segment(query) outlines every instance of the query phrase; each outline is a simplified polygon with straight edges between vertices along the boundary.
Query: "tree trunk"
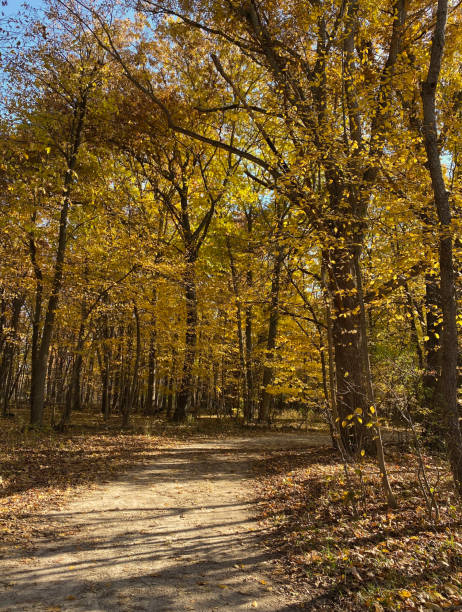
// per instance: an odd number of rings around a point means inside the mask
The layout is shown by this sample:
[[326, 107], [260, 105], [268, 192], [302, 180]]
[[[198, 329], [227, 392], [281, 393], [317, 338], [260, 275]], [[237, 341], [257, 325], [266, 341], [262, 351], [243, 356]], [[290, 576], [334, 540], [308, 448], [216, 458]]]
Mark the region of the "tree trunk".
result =
[[[246, 388], [245, 406], [244, 413], [244, 418], [246, 422], [251, 422], [253, 418], [253, 406], [254, 400], [253, 377], [252, 358], [253, 360], [252, 333], [252, 307], [250, 304], [245, 307], [245, 349], [246, 353], [245, 364]], [[247, 273], [247, 282], [248, 286], [252, 286], [252, 273], [249, 269]]]
[[226, 239], [228, 254], [230, 262], [231, 275], [233, 291], [235, 297], [236, 303], [237, 331], [239, 354], [239, 361], [240, 365], [239, 380], [243, 380], [244, 412], [244, 419], [248, 422], [250, 400], [249, 393], [247, 386], [247, 380], [245, 358], [243, 333], [242, 324], [242, 314], [241, 299], [239, 293], [237, 274], [234, 258], [231, 250], [231, 246], [229, 236], [227, 236]]
[[72, 410], [77, 406], [77, 409], [80, 409], [80, 377], [83, 360], [83, 354], [85, 326], [83, 317], [79, 329], [78, 338], [71, 370], [70, 382], [66, 399], [65, 406], [59, 426], [58, 425], [60, 431], [65, 431], [69, 424]]
[[[30, 423], [34, 426], [42, 426], [45, 395], [45, 383], [49, 353], [59, 299], [62, 285], [64, 264], [67, 240], [67, 230], [71, 188], [76, 164], [78, 151], [80, 147], [84, 118], [86, 110], [86, 97], [84, 96], [76, 107], [74, 116], [71, 153], [68, 159], [67, 169], [64, 179], [61, 210], [60, 214], [58, 238], [50, 295], [48, 301], [41, 337], [32, 358], [32, 373], [30, 403]], [[38, 319], [35, 325], [39, 325]]]
[[436, 22], [432, 40], [430, 62], [427, 76], [421, 91], [424, 118], [423, 127], [425, 146], [439, 224], [440, 295], [443, 320], [441, 347], [441, 372], [438, 401], [446, 420], [446, 440], [449, 460], [456, 488], [459, 494], [462, 495], [462, 438], [457, 401], [457, 361], [458, 357], [457, 314], [457, 305], [455, 291], [451, 213], [449, 198], [444, 179], [439, 152], [436, 112], [436, 91], [439, 80], [445, 41], [445, 34], [448, 6], [447, 0], [438, 0]]
[[[149, 340], [148, 367], [148, 372], [147, 391], [145, 407], [145, 414], [151, 416], [154, 414], [157, 402], [154, 400], [156, 368], [156, 315], [154, 309], [152, 316]], [[153, 292], [152, 307], [155, 309], [157, 297], [156, 296], [156, 290], [154, 287]]]
[[[128, 427], [130, 422], [130, 417], [136, 402], [138, 387], [139, 369], [141, 353], [141, 333], [139, 312], [136, 303], [133, 304], [133, 312], [135, 320], [135, 333], [136, 337], [135, 356], [132, 375], [130, 378], [130, 360], [128, 360], [127, 369], [126, 383], [124, 387], [123, 397], [121, 402], [122, 422], [122, 427]], [[129, 326], [126, 333], [130, 330], [132, 326]]]
[[197, 334], [197, 299], [195, 279], [195, 269], [196, 253], [188, 255], [183, 279], [185, 292], [186, 320], [185, 349], [182, 376], [179, 389], [177, 392], [177, 400], [173, 420], [176, 422], [182, 422], [186, 420], [187, 412], [187, 407], [190, 397], [193, 367], [195, 358], [195, 354]]
[[92, 383], [94, 367], [94, 352], [92, 352], [90, 358], [89, 363], [86, 369], [85, 376], [86, 378], [85, 391], [83, 399], [83, 407], [87, 407], [91, 405], [93, 400], [93, 385]]
[[336, 382], [336, 402], [343, 445], [348, 452], [353, 454], [360, 449], [363, 432], [363, 428], [349, 415], [354, 415], [356, 410], [360, 410], [363, 415], [367, 406], [367, 393], [361, 363], [360, 328], [360, 308], [355, 280], [354, 253], [351, 249], [335, 248], [330, 253], [330, 260], [328, 265], [329, 277], [329, 292], [332, 298], [333, 312], [332, 338], [334, 347]]
[[24, 302], [24, 298], [20, 296], [12, 299], [11, 331], [4, 340], [2, 367], [2, 373], [3, 377], [2, 384], [2, 413], [5, 418], [9, 413], [9, 402], [11, 395], [14, 379], [14, 360], [16, 348], [16, 342], [18, 334], [21, 312]]
[[279, 241], [282, 229], [283, 217], [280, 213], [278, 220], [278, 226], [276, 236], [277, 241], [272, 274], [272, 278], [270, 294], [269, 318], [265, 358], [265, 362], [263, 367], [262, 386], [262, 394], [259, 406], [258, 417], [258, 423], [269, 422], [270, 414], [269, 410], [272, 396], [267, 389], [273, 379], [273, 369], [271, 362], [274, 358], [274, 351], [276, 346], [279, 318], [279, 306], [281, 270], [285, 255], [285, 251]]
[[[245, 422], [251, 422], [253, 418], [254, 406], [253, 370], [252, 363], [253, 357], [252, 330], [253, 314], [250, 300], [245, 307], [245, 366], [246, 388], [246, 394], [244, 408], [244, 418]], [[249, 246], [246, 279], [247, 292], [251, 290], [253, 285], [253, 278], [251, 260], [252, 249]], [[251, 205], [245, 212], [247, 223], [247, 229], [249, 244], [251, 239], [253, 227], [253, 209]]]

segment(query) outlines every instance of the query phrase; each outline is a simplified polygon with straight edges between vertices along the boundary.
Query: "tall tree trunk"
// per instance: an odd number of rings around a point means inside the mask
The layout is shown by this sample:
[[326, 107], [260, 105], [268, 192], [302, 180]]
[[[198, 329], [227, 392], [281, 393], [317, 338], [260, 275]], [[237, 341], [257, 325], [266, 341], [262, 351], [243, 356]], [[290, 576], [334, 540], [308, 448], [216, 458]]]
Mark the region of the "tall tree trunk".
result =
[[[253, 319], [253, 315], [251, 302], [246, 303], [245, 312], [245, 366], [246, 388], [246, 393], [244, 409], [244, 418], [245, 422], [251, 422], [253, 418], [254, 399], [253, 378], [253, 369], [252, 365], [253, 359], [252, 331]], [[247, 291], [251, 291], [253, 284], [253, 278], [251, 260], [251, 249], [249, 248], [248, 254], [249, 260], [247, 263], [246, 279]], [[248, 238], [251, 239], [253, 227], [253, 210], [251, 206], [246, 212]]]
[[[253, 386], [253, 372], [252, 363], [253, 357], [252, 334], [252, 323], [253, 319], [252, 312], [252, 307], [249, 303], [245, 309], [245, 348], [246, 354], [245, 363], [246, 391], [244, 417], [245, 421], [248, 422], [252, 421], [253, 417], [254, 391]], [[248, 286], [252, 286], [252, 274], [251, 270], [248, 270], [247, 275], [247, 282]]]
[[[111, 413], [111, 409], [112, 405], [111, 400], [111, 365], [112, 349], [110, 344], [110, 340], [113, 336], [114, 329], [109, 327], [108, 316], [107, 312], [103, 312], [102, 316], [101, 331], [101, 337], [102, 343], [101, 351], [97, 349], [97, 356], [101, 380], [101, 411], [104, 421], [108, 421]], [[103, 300], [106, 305], [108, 304], [108, 297], [106, 293]]]
[[5, 336], [4, 329], [6, 322], [6, 314], [7, 302], [4, 296], [4, 288], [0, 286], [0, 294], [2, 298], [0, 302], [0, 350], [2, 350], [6, 338]]
[[63, 432], [69, 425], [72, 410], [77, 406], [77, 409], [80, 409], [80, 377], [83, 360], [84, 337], [85, 329], [85, 325], [84, 321], [85, 313], [83, 310], [74, 357], [72, 364], [69, 387], [66, 397], [65, 406], [58, 428]]
[[174, 380], [172, 376], [170, 376], [168, 380], [167, 394], [166, 407], [166, 419], [169, 420], [172, 418], [173, 407], [174, 391]]
[[248, 421], [250, 399], [247, 387], [247, 382], [243, 334], [242, 323], [242, 315], [241, 298], [239, 292], [237, 274], [235, 263], [231, 247], [229, 236], [227, 236], [226, 241], [231, 272], [232, 285], [236, 303], [237, 333], [238, 338], [239, 358], [240, 367], [239, 374], [239, 380], [243, 382], [244, 412], [244, 419]]
[[[337, 393], [336, 403], [341, 423], [356, 411], [365, 413], [368, 393], [364, 361], [369, 359], [367, 344], [361, 348], [361, 309], [355, 279], [355, 256], [360, 257], [364, 239], [365, 224], [371, 187], [380, 169], [376, 162], [365, 166], [362, 157], [364, 142], [361, 111], [357, 89], [357, 68], [356, 51], [359, 20], [359, 0], [348, 0], [345, 4], [345, 28], [343, 42], [344, 62], [343, 66], [344, 106], [346, 119], [344, 123], [345, 151], [348, 157], [347, 173], [339, 172], [334, 161], [325, 167], [331, 210], [335, 216], [344, 209], [343, 218], [329, 227], [334, 246], [328, 264], [330, 292], [333, 304], [333, 341], [335, 352]], [[387, 118], [387, 109], [392, 90], [391, 83], [400, 49], [403, 27], [406, 17], [406, 0], [396, 0], [393, 7], [394, 18], [387, 59], [379, 79], [378, 88], [370, 129], [370, 140], [374, 155], [380, 157], [383, 152], [385, 136], [384, 123]], [[341, 428], [342, 440], [345, 447], [349, 452], [355, 452], [359, 449], [364, 432], [362, 427], [357, 424]], [[321, 87], [319, 92], [321, 102], [326, 91]]]
[[423, 128], [428, 164], [439, 222], [439, 242], [440, 290], [443, 325], [441, 347], [441, 374], [438, 400], [446, 420], [446, 439], [449, 459], [456, 488], [459, 494], [462, 495], [462, 438], [457, 401], [457, 362], [458, 358], [457, 309], [455, 290], [451, 217], [451, 209], [442, 169], [438, 141], [438, 135], [436, 115], [436, 91], [439, 80], [444, 47], [448, 5], [447, 0], [438, 0], [435, 29], [433, 33], [429, 68], [426, 79], [422, 86], [421, 92], [424, 119]]
[[85, 392], [83, 396], [83, 405], [82, 409], [91, 405], [93, 398], [93, 386], [92, 382], [94, 369], [94, 353], [92, 350], [90, 357], [88, 365], [85, 372], [85, 377], [86, 381], [85, 388]]
[[54, 368], [56, 361], [56, 355], [54, 349], [50, 353], [47, 376], [46, 400], [47, 404], [51, 404], [53, 397]]
[[9, 402], [11, 395], [14, 379], [14, 360], [16, 349], [16, 345], [22, 308], [24, 303], [24, 298], [21, 296], [15, 296], [12, 301], [12, 310], [10, 326], [11, 331], [4, 340], [3, 355], [1, 367], [2, 369], [2, 382], [1, 386], [2, 390], [2, 413], [5, 418], [9, 414]]
[[197, 333], [197, 323], [198, 319], [197, 310], [197, 299], [195, 277], [195, 269], [196, 253], [189, 253], [187, 258], [183, 280], [185, 293], [186, 319], [185, 350], [182, 375], [179, 389], [177, 392], [177, 399], [173, 419], [176, 423], [185, 421], [187, 414], [186, 410], [190, 398], [193, 366], [195, 358]]
[[[156, 410], [156, 406], [157, 402], [154, 398], [155, 388], [156, 364], [156, 315], [153, 309], [149, 339], [148, 368], [147, 394], [146, 398], [145, 411], [145, 415], [153, 415]], [[153, 292], [152, 306], [155, 310], [156, 304], [156, 290], [154, 287]]]
[[[42, 426], [45, 395], [45, 383], [49, 353], [59, 299], [62, 285], [67, 239], [67, 229], [71, 189], [77, 160], [77, 156], [80, 146], [87, 100], [85, 95], [76, 106], [74, 114], [71, 150], [67, 163], [67, 168], [64, 178], [58, 237], [51, 287], [51, 291], [48, 301], [40, 340], [33, 355], [32, 360], [30, 407], [30, 425]], [[37, 326], [40, 321], [36, 321]]]
[[[269, 318], [265, 359], [265, 363], [263, 367], [262, 388], [262, 395], [259, 406], [258, 419], [259, 422], [268, 422], [270, 416], [269, 412], [272, 395], [268, 392], [268, 387], [271, 383], [273, 379], [273, 369], [271, 362], [274, 358], [274, 351], [276, 346], [279, 318], [280, 281], [282, 265], [285, 256], [285, 252], [278, 239], [273, 267], [270, 297]], [[282, 222], [280, 222], [280, 229], [282, 229]], [[279, 238], [279, 231], [277, 238]]]
[[130, 379], [130, 362], [128, 362], [127, 369], [127, 381], [125, 389], [125, 396], [124, 400], [121, 404], [122, 412], [122, 427], [129, 427], [131, 413], [136, 402], [138, 388], [139, 370], [141, 351], [141, 332], [139, 312], [136, 303], [133, 304], [133, 312], [135, 320], [135, 329], [136, 337], [135, 358], [132, 375]]
[[177, 368], [177, 355], [176, 344], [178, 340], [178, 335], [175, 331], [174, 336], [174, 340], [171, 347], [171, 358], [169, 375], [168, 376], [166, 418], [169, 422], [172, 418], [173, 419], [176, 390]]
[[59, 231], [51, 293], [48, 302], [41, 338], [34, 355], [34, 363], [32, 367], [31, 394], [31, 412], [30, 421], [32, 425], [42, 426], [45, 394], [45, 384], [48, 360], [55, 318], [62, 282], [64, 261], [66, 248], [68, 215], [70, 203], [69, 192], [72, 174], [69, 168], [65, 180], [65, 189], [59, 224]]
[[101, 358], [100, 368], [102, 388], [101, 405], [101, 410], [103, 415], [104, 421], [108, 421], [111, 411], [110, 382], [110, 353], [108, 348], [103, 347], [103, 354]]
[[[332, 298], [333, 312], [332, 338], [334, 347], [336, 382], [336, 406], [340, 423], [349, 423], [353, 420], [347, 418], [359, 409], [364, 414], [367, 406], [367, 392], [361, 364], [360, 325], [360, 308], [355, 278], [354, 259], [355, 255], [353, 251], [348, 249], [337, 248], [330, 251], [330, 260], [328, 264], [329, 278], [329, 292]], [[364, 428], [356, 424], [348, 427], [341, 427], [342, 442], [348, 452], [355, 453], [360, 447]]]

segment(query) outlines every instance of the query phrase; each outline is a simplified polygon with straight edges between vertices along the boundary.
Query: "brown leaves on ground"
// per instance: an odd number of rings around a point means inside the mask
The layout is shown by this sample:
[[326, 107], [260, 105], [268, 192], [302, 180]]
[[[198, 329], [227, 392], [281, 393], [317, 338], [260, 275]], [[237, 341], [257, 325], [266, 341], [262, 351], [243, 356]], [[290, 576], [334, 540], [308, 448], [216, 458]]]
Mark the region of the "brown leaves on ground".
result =
[[52, 432], [47, 434], [30, 432], [20, 435], [6, 435], [0, 443], [0, 542], [26, 544], [34, 537], [48, 534], [54, 527], [47, 525], [40, 513], [52, 508], [59, 508], [60, 504], [78, 492], [78, 488], [102, 482], [119, 474], [131, 466], [152, 460], [161, 440], [163, 445], [167, 440], [152, 436], [105, 432], [61, 435]]
[[429, 457], [425, 458], [431, 480], [438, 481], [437, 492], [441, 514], [439, 523], [435, 525], [428, 519], [417, 482], [415, 457], [397, 453], [390, 461], [390, 478], [399, 501], [399, 508], [391, 513], [384, 503], [377, 470], [372, 462], [364, 461], [361, 466], [364, 485], [364, 496], [359, 485], [355, 492], [360, 511], [360, 519], [354, 519], [342, 464], [333, 450], [324, 448], [272, 453], [268, 456], [261, 488], [262, 497], [261, 516], [270, 531], [271, 544], [282, 553], [276, 573], [302, 595], [304, 609], [349, 611], [354, 610], [456, 610], [462, 602], [462, 545], [461, 516], [455, 501], [448, 472], [443, 464], [438, 465]]

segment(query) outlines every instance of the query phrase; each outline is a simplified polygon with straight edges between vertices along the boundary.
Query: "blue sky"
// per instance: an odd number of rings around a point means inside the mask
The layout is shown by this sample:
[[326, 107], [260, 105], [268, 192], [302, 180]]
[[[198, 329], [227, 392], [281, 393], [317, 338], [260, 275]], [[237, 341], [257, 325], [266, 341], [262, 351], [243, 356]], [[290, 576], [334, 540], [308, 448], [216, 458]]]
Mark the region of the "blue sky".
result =
[[[7, 6], [3, 7], [0, 7], [0, 9], [4, 16], [14, 16], [21, 8], [25, 0], [8, 0]], [[35, 8], [39, 8], [42, 4], [41, 0], [29, 0], [28, 4]]]

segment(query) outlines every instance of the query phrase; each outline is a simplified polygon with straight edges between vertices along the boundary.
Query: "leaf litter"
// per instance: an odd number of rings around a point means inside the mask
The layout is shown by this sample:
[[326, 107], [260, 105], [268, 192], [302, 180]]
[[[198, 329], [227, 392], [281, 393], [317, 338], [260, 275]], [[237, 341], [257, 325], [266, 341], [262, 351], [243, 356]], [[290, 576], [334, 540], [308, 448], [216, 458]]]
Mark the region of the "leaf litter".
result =
[[274, 571], [290, 596], [297, 594], [303, 602], [302, 609], [346, 612], [360, 610], [388, 611], [403, 610], [462, 610], [462, 517], [455, 498], [448, 468], [444, 462], [428, 456], [424, 462], [437, 471], [439, 480], [437, 492], [441, 519], [436, 525], [428, 519], [416, 477], [416, 459], [412, 454], [395, 451], [389, 458], [390, 479], [399, 501], [399, 509], [390, 511], [384, 503], [377, 468], [367, 458], [361, 461], [364, 489], [359, 520], [352, 513], [342, 465], [335, 450], [326, 447], [267, 453], [266, 462], [260, 471], [260, 494], [259, 517], [267, 535], [267, 545], [280, 554]]

